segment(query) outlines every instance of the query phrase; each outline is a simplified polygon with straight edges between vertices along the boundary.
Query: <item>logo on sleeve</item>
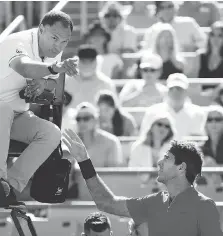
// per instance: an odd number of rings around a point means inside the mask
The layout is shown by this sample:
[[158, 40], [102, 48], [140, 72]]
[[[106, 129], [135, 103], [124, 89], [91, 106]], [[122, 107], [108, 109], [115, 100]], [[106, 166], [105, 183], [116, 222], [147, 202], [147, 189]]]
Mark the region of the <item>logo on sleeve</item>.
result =
[[17, 49], [16, 48], [16, 53], [21, 54], [23, 52], [21, 50]]

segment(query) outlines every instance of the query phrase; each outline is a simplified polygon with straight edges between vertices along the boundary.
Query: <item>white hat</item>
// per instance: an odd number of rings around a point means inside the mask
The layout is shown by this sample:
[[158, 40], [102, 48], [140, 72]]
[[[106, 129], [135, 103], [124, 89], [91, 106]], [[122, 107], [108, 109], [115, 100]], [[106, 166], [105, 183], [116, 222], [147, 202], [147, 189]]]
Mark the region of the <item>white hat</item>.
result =
[[169, 76], [167, 80], [167, 86], [168, 88], [177, 87], [181, 87], [181, 88], [186, 90], [187, 88], [188, 90], [189, 84], [188, 78], [183, 74], [181, 73], [175, 73], [170, 75]]
[[163, 65], [163, 62], [161, 57], [157, 54], [150, 52], [144, 52], [141, 58], [140, 67], [141, 68], [146, 68], [161, 69]]

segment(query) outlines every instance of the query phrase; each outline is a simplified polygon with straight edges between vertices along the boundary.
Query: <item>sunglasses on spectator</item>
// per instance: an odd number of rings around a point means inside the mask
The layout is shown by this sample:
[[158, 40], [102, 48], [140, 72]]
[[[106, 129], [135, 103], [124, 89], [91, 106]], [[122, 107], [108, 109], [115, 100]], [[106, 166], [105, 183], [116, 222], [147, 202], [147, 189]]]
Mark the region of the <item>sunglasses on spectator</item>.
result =
[[164, 127], [168, 129], [170, 128], [170, 125], [169, 124], [165, 124], [161, 122], [157, 122], [156, 125], [159, 127]]
[[111, 17], [115, 18], [120, 17], [120, 15], [118, 14], [107, 13], [109, 14], [105, 14], [104, 17], [107, 18], [113, 18]]
[[162, 6], [161, 4], [159, 8], [162, 10], [167, 9], [173, 9], [174, 7], [174, 5], [172, 4], [168, 4], [170, 5], [164, 5]]
[[158, 69], [150, 68], [142, 68], [141, 70], [146, 73], [150, 72], [154, 72], [158, 71]]
[[81, 117], [76, 117], [76, 121], [78, 122], [82, 121], [87, 122], [93, 118], [93, 116], [85, 116]]
[[223, 34], [215, 34], [212, 32], [210, 32], [210, 36], [215, 37], [223, 38]]
[[207, 120], [207, 122], [222, 122], [223, 121], [223, 117], [208, 117]]

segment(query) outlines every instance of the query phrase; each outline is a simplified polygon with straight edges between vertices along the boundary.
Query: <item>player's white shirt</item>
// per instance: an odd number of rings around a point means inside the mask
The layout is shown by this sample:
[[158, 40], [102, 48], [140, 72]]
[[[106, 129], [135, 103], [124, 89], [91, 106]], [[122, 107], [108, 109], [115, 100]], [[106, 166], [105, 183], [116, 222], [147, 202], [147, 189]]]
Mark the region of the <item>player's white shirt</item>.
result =
[[[29, 30], [23, 31], [9, 35], [0, 45], [0, 101], [6, 102], [11, 106], [13, 110], [17, 112], [21, 112], [25, 111], [29, 109], [29, 104], [25, 103], [25, 100], [19, 97], [19, 93], [26, 85], [26, 78], [25, 78], [13, 70], [9, 65], [14, 59], [22, 55], [27, 55], [32, 59], [36, 61], [42, 61], [39, 55], [38, 44], [38, 29], [34, 28]], [[61, 61], [62, 52], [54, 58], [45, 58], [43, 62], [50, 62]], [[50, 75], [49, 78], [56, 78], [59, 76]]]

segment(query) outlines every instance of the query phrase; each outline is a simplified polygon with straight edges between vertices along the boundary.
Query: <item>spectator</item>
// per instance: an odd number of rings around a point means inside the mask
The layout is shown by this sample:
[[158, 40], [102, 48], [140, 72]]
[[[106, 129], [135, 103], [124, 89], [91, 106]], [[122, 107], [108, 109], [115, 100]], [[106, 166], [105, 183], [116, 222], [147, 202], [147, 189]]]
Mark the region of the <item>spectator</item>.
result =
[[185, 1], [180, 5], [178, 13], [179, 16], [186, 16], [194, 18], [198, 24], [202, 27], [209, 27], [216, 21], [220, 20], [220, 11], [219, 6], [217, 0], [216, 2], [212, 1]]
[[96, 100], [99, 108], [99, 118], [100, 128], [117, 136], [135, 136], [137, 132], [137, 127], [136, 122], [133, 117], [129, 114], [123, 111], [114, 95], [109, 91], [101, 91], [98, 96]]
[[99, 212], [94, 212], [87, 216], [84, 223], [84, 231], [82, 234], [82, 236], [103, 236], [112, 236], [113, 234], [113, 232], [111, 230], [111, 224], [109, 218], [105, 215]]
[[214, 23], [211, 27], [211, 31], [208, 38], [207, 47], [205, 52], [198, 51], [197, 54], [197, 60], [195, 60], [195, 70], [197, 70], [197, 74], [199, 78], [222, 78], [223, 76], [223, 23], [220, 21]]
[[69, 76], [66, 81], [65, 88], [66, 92], [72, 96], [72, 99], [70, 103], [67, 108], [69, 107], [75, 108], [80, 103], [86, 101], [90, 102], [94, 101], [96, 94], [102, 89], [107, 89], [115, 93], [116, 93], [116, 89], [114, 84], [112, 80], [97, 70], [97, 61], [96, 59], [97, 55], [97, 51], [93, 46], [89, 45], [81, 45], [78, 50], [79, 64], [79, 72], [80, 76], [74, 79]]
[[[78, 132], [77, 133], [82, 140], [86, 147], [88, 152], [91, 156], [93, 162], [96, 167], [112, 167], [119, 166], [122, 162], [122, 148], [119, 139], [115, 136], [109, 133], [98, 128], [98, 113], [96, 108], [92, 104], [87, 102], [83, 102], [78, 105], [76, 109], [76, 114], [75, 118], [76, 122], [76, 127], [69, 127]], [[65, 146], [63, 147], [65, 155], [67, 155], [67, 150]]]
[[118, 79], [121, 78], [122, 71], [123, 67], [123, 62], [119, 55], [118, 55], [114, 53], [109, 53], [108, 50], [108, 45], [110, 41], [111, 37], [109, 33], [103, 28], [100, 22], [101, 21], [95, 21], [89, 28], [87, 33], [84, 35], [84, 39], [85, 43], [95, 46], [96, 49], [98, 53], [97, 60], [98, 70], [100, 71], [110, 78], [114, 79]]
[[129, 236], [149, 236], [148, 233], [148, 225], [147, 223], [143, 223], [139, 225], [136, 225], [134, 221], [131, 218], [128, 223], [129, 227]]
[[151, 47], [152, 51], [157, 54], [160, 55], [163, 61], [163, 69], [162, 73], [160, 77], [161, 80], [166, 80], [170, 74], [177, 73], [182, 73], [184, 68], [184, 64], [183, 59], [180, 55], [179, 47], [179, 43], [174, 29], [170, 24], [166, 23], [160, 23], [153, 26], [153, 34], [151, 40], [150, 39]]
[[220, 106], [216, 105], [212, 105], [208, 107], [208, 109], [207, 118], [205, 126], [206, 131], [208, 138], [208, 139], [205, 143], [202, 149], [203, 149], [204, 156], [211, 158], [212, 163], [215, 163], [215, 165], [223, 165], [223, 108]]
[[213, 103], [217, 105], [221, 105], [219, 106], [223, 107], [223, 83], [220, 84], [214, 89], [213, 94], [213, 101], [214, 99]]
[[159, 113], [157, 116], [153, 116], [149, 123], [147, 123], [147, 130], [143, 136], [139, 137], [139, 139], [132, 145], [130, 155], [129, 167], [156, 167], [159, 159], [163, 157], [167, 150], [168, 150], [170, 141], [174, 138], [174, 134], [175, 134], [173, 122], [171, 119], [171, 117], [164, 113], [163, 114]]
[[147, 1], [133, 1], [132, 3], [132, 7], [130, 12], [127, 16], [126, 18], [126, 22], [127, 24], [136, 28], [147, 28], [154, 24], [156, 20], [155, 19], [151, 11], [148, 7], [149, 2]]
[[127, 52], [135, 52], [137, 49], [137, 35], [134, 28], [126, 24], [124, 21], [121, 9], [122, 7], [121, 3], [115, 2], [110, 2], [108, 1], [104, 6], [100, 13], [99, 12], [99, 16], [102, 22], [105, 27], [111, 34], [111, 40], [109, 43], [109, 52], [114, 53], [121, 54]]
[[176, 132], [176, 139], [183, 139], [183, 137], [191, 135], [204, 135], [205, 114], [204, 110], [199, 106], [192, 104], [188, 96], [188, 91], [189, 83], [188, 78], [183, 74], [177, 73], [169, 76], [167, 80], [167, 86], [168, 90], [167, 95], [164, 102], [149, 107], [143, 119], [141, 127], [141, 135], [147, 130], [147, 126], [152, 122], [150, 122], [151, 118], [161, 112], [166, 112], [172, 117], [174, 121], [174, 125]]
[[0, 32], [1, 34], [4, 29], [5, 25], [5, 2], [0, 2]]
[[146, 107], [161, 102], [163, 97], [162, 95], [163, 91], [163, 87], [159, 82], [158, 84], [158, 79], [162, 73], [162, 69], [163, 63], [161, 57], [148, 51], [143, 52], [139, 67], [140, 69], [140, 73], [142, 76], [142, 80], [137, 80], [133, 79], [126, 83], [121, 92], [119, 96], [123, 106], [128, 107], [133, 107], [137, 106], [141, 107], [146, 106]]
[[177, 12], [177, 8], [173, 1], [156, 1], [156, 13], [157, 19], [159, 22], [150, 27], [145, 34], [144, 39], [145, 43], [148, 48], [150, 44], [151, 45], [150, 41], [152, 38], [154, 27], [155, 29], [157, 28], [157, 24], [160, 25], [160, 22], [166, 23], [170, 23], [172, 25], [176, 32], [176, 34], [180, 44], [180, 51], [187, 52], [187, 51], [192, 52], [205, 47], [206, 40], [206, 36], [205, 34], [193, 18], [189, 17], [184, 17], [176, 16]]

